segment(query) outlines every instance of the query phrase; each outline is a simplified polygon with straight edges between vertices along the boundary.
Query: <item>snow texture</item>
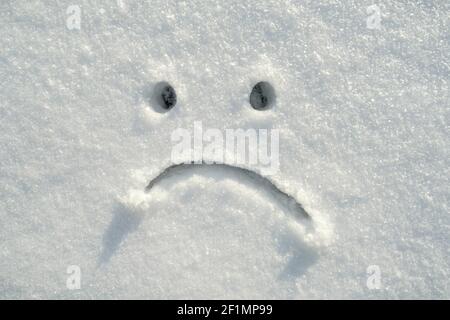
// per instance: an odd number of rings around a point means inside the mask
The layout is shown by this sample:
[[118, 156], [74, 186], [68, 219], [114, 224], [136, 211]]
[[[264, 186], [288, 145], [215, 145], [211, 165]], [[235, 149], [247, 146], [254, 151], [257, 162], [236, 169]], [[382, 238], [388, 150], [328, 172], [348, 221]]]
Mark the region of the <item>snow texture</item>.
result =
[[[73, 0], [43, 1], [1, 0], [0, 13], [0, 298], [279, 298], [300, 299], [323, 298], [450, 298], [450, 115], [449, 92], [450, 66], [449, 1], [321, 1], [267, 0], [263, 1]], [[171, 134], [176, 128], [191, 129], [195, 120], [210, 128], [275, 128], [280, 130], [280, 171], [270, 179], [301, 202], [312, 218], [312, 225], [291, 218], [265, 187], [259, 187], [244, 177], [204, 167], [164, 179], [149, 193], [143, 192], [149, 181], [170, 164]], [[249, 93], [258, 81], [268, 81], [277, 93], [273, 107], [262, 112], [249, 105]], [[177, 92], [177, 105], [167, 112], [157, 112], [150, 98], [156, 84], [166, 80]], [[72, 291], [66, 286], [68, 266], [73, 265], [81, 267], [81, 289]], [[368, 28], [368, 7], [376, 3], [382, 15], [379, 28]], [[81, 9], [80, 30], [67, 27], [73, 4]], [[370, 265], [380, 269], [380, 287], [368, 286]]]

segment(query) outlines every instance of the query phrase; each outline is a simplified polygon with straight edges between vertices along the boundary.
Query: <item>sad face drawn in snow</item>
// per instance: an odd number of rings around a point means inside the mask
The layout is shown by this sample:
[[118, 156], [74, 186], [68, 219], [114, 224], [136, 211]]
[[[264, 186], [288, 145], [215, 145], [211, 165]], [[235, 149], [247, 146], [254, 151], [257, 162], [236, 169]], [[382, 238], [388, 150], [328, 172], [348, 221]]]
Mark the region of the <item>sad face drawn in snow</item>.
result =
[[[305, 105], [310, 103], [304, 94], [307, 85], [300, 77], [302, 43], [293, 43], [295, 20], [278, 8], [252, 7], [242, 4], [230, 9], [218, 3], [214, 14], [205, 10], [196, 11], [177, 3], [146, 26], [152, 36], [129, 57], [146, 56], [139, 63], [137, 91], [132, 109], [135, 114], [132, 124], [133, 132], [145, 156], [145, 161], [131, 169], [135, 181], [120, 199], [113, 213], [113, 217], [103, 236], [103, 244], [99, 265], [117, 270], [113, 272], [120, 275], [122, 262], [128, 259], [128, 272], [140, 280], [138, 286], [158, 288], [150, 292], [155, 296], [186, 297], [224, 296], [243, 297], [296, 297], [302, 277], [318, 259], [320, 247], [327, 239], [326, 227], [305, 188], [304, 159], [308, 159], [302, 132], [308, 125]], [[122, 282], [116, 281], [118, 286], [126, 286]], [[172, 286], [180, 288], [176, 293]], [[269, 16], [263, 13], [272, 10]]]
[[[446, 1], [373, 1], [267, 0], [263, 1], [175, 0], [62, 0], [58, 1], [0, 1], [0, 182], [0, 298], [22, 298], [353, 298], [436, 298], [448, 294], [448, 174], [449, 143], [448, 134], [448, 25]], [[239, 136], [244, 133], [252, 148], [229, 152], [227, 135]], [[262, 81], [270, 87], [256, 85]]]

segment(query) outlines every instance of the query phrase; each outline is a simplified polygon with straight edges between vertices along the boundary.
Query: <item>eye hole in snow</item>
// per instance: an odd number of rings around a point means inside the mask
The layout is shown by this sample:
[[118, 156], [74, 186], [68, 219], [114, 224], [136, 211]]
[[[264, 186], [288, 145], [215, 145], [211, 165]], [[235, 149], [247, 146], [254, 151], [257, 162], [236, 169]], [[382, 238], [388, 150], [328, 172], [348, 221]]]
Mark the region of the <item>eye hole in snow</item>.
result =
[[251, 106], [256, 110], [266, 110], [270, 108], [274, 104], [276, 96], [275, 95], [275, 91], [271, 84], [265, 81], [261, 81], [256, 84], [253, 88], [250, 94], [250, 98], [249, 98]]
[[156, 84], [153, 92], [152, 99], [153, 104], [156, 106], [156, 111], [161, 112], [166, 112], [171, 109], [176, 105], [177, 101], [177, 96], [174, 88], [167, 82], [163, 81]]

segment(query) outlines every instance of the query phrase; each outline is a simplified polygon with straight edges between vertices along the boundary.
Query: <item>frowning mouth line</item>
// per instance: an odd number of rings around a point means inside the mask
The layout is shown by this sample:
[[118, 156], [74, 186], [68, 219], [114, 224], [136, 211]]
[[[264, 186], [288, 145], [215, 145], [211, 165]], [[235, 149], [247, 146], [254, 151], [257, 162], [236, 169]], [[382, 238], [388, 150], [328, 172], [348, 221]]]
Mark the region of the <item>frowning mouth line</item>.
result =
[[196, 163], [192, 162], [188, 163], [175, 164], [166, 168], [152, 180], [150, 182], [145, 189], [146, 192], [150, 192], [156, 184], [165, 179], [176, 174], [201, 167], [207, 167], [216, 168], [239, 174], [248, 178], [254, 182], [259, 186], [265, 187], [283, 207], [288, 209], [288, 210], [294, 217], [307, 219], [311, 219], [311, 217], [297, 200], [291, 195], [284, 191], [272, 181], [268, 178], [256, 172], [249, 169], [223, 163], [208, 163], [204, 162]]

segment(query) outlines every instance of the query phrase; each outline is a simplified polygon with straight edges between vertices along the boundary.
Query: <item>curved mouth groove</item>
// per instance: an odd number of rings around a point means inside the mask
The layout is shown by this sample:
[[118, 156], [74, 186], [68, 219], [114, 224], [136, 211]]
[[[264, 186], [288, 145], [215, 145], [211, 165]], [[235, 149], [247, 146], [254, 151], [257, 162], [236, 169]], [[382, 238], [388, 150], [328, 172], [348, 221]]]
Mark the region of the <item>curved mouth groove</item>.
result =
[[[307, 213], [301, 204], [292, 196], [285, 192], [272, 181], [265, 177], [249, 169], [221, 163], [210, 163], [202, 162], [200, 163], [187, 163], [171, 165], [165, 169], [153, 179], [150, 182], [145, 189], [146, 193], [150, 192], [156, 184], [167, 178], [180, 176], [184, 179], [183, 174], [200, 167], [210, 167], [220, 169], [217, 173], [221, 170], [229, 176], [241, 177], [245, 176], [257, 189], [262, 188], [272, 198], [281, 205], [290, 216], [294, 219], [301, 219], [302, 225], [310, 227], [312, 224], [311, 216]], [[99, 259], [99, 264], [101, 265], [108, 262], [115, 253], [129, 233], [137, 229], [141, 222], [141, 216], [133, 214], [134, 212], [126, 209], [121, 205], [114, 209], [114, 216], [103, 237], [103, 249]]]
[[251, 179], [258, 186], [262, 186], [266, 188], [266, 190], [270, 191], [276, 200], [291, 213], [294, 217], [307, 219], [311, 219], [311, 217], [297, 200], [292, 196], [284, 191], [272, 181], [268, 178], [263, 176], [258, 173], [248, 169], [227, 164], [221, 163], [208, 163], [204, 162], [196, 163], [192, 162], [190, 163], [175, 164], [166, 168], [158, 175], [153, 179], [150, 182], [145, 189], [146, 192], [150, 192], [154, 186], [163, 180], [184, 171], [200, 167], [200, 166], [213, 167], [243, 175]]

